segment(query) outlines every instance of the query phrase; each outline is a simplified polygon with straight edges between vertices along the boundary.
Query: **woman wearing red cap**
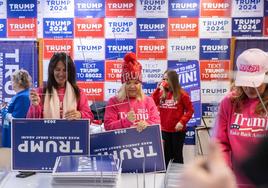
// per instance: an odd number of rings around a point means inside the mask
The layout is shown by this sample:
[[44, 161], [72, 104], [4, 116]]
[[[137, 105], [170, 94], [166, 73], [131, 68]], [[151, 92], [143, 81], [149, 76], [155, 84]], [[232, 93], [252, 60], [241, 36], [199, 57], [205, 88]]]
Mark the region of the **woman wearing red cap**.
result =
[[145, 95], [142, 90], [142, 73], [141, 75], [142, 68], [141, 64], [136, 60], [136, 55], [133, 53], [129, 53], [125, 55], [122, 70], [122, 74], [121, 79], [122, 85], [117, 95], [109, 99], [108, 103], [106, 107], [104, 121], [104, 126], [106, 130], [110, 130], [126, 128], [136, 126], [139, 132], [146, 128], [149, 124], [160, 124], [160, 119], [158, 111], [153, 99]]
[[166, 167], [171, 159], [178, 163], [183, 163], [183, 147], [187, 122], [190, 120], [194, 112], [193, 106], [189, 96], [181, 87], [179, 83], [178, 74], [173, 70], [168, 70], [164, 73], [162, 82], [154, 92], [152, 96], [159, 110], [161, 119], [161, 123], [162, 137], [164, 141], [164, 150]]

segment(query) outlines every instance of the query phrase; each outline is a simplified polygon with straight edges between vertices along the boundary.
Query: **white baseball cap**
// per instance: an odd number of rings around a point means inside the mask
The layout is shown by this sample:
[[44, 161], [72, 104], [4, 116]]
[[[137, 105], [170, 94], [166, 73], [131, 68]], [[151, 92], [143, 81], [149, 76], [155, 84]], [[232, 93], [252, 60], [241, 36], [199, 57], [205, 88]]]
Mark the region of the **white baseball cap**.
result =
[[255, 87], [259, 87], [261, 84], [265, 82], [266, 78], [266, 74], [268, 71], [268, 54], [262, 50], [255, 48], [251, 48], [253, 49], [248, 49], [241, 53], [238, 57], [236, 63], [237, 67], [237, 71], [235, 81], [235, 86]]

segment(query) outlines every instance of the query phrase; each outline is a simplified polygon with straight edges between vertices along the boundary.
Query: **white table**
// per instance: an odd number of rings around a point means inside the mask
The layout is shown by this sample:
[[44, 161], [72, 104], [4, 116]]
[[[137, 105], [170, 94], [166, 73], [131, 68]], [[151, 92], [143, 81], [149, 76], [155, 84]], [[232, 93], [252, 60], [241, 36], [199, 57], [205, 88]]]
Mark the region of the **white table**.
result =
[[[0, 184], [0, 188], [54, 188], [51, 184], [51, 182], [52, 178], [51, 173], [38, 173], [32, 176], [25, 178], [16, 178], [16, 174], [18, 174], [18, 172], [11, 172], [7, 174], [7, 175]], [[145, 187], [143, 185], [144, 174], [121, 174], [121, 176], [118, 183], [118, 188], [162, 188], [164, 187], [164, 181], [165, 173], [159, 173], [155, 174], [145, 174]], [[155, 182], [154, 184], [154, 180], [155, 178]]]

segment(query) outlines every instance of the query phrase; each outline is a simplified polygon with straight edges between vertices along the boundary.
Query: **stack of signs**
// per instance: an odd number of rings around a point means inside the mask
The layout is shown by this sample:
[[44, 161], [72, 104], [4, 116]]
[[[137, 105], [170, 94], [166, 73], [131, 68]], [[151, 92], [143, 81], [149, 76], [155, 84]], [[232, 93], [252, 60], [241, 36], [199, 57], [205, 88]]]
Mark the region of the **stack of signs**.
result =
[[182, 175], [182, 174], [184, 170], [184, 164], [176, 163], [172, 163], [174, 162], [170, 161], [168, 167], [165, 177], [165, 179], [164, 184], [166, 188], [183, 188], [181, 184], [183, 180]]
[[118, 177], [121, 171], [121, 166], [120, 168], [119, 160], [117, 160], [111, 155], [105, 155], [107, 156], [99, 155], [91, 155], [93, 156], [85, 155], [77, 156], [62, 156], [58, 157], [55, 163], [52, 174], [53, 178], [52, 182], [53, 186], [63, 186], [82, 187], [86, 186], [87, 187], [116, 187], [117, 183]]

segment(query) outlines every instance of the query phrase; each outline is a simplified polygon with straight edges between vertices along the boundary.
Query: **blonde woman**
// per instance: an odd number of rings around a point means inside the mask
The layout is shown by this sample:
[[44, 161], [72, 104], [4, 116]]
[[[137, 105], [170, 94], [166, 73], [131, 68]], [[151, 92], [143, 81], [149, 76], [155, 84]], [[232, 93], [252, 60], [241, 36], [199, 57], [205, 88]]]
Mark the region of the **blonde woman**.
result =
[[106, 107], [105, 115], [104, 120], [104, 125], [106, 130], [110, 130], [126, 128], [135, 126], [139, 132], [145, 129], [148, 125], [153, 124], [160, 124], [160, 118], [156, 106], [154, 103], [153, 99], [145, 95], [142, 90], [142, 76], [141, 74], [142, 68], [141, 64], [137, 61], [134, 53], [129, 53], [125, 55], [121, 79], [122, 85], [117, 95], [109, 99], [108, 103]]

